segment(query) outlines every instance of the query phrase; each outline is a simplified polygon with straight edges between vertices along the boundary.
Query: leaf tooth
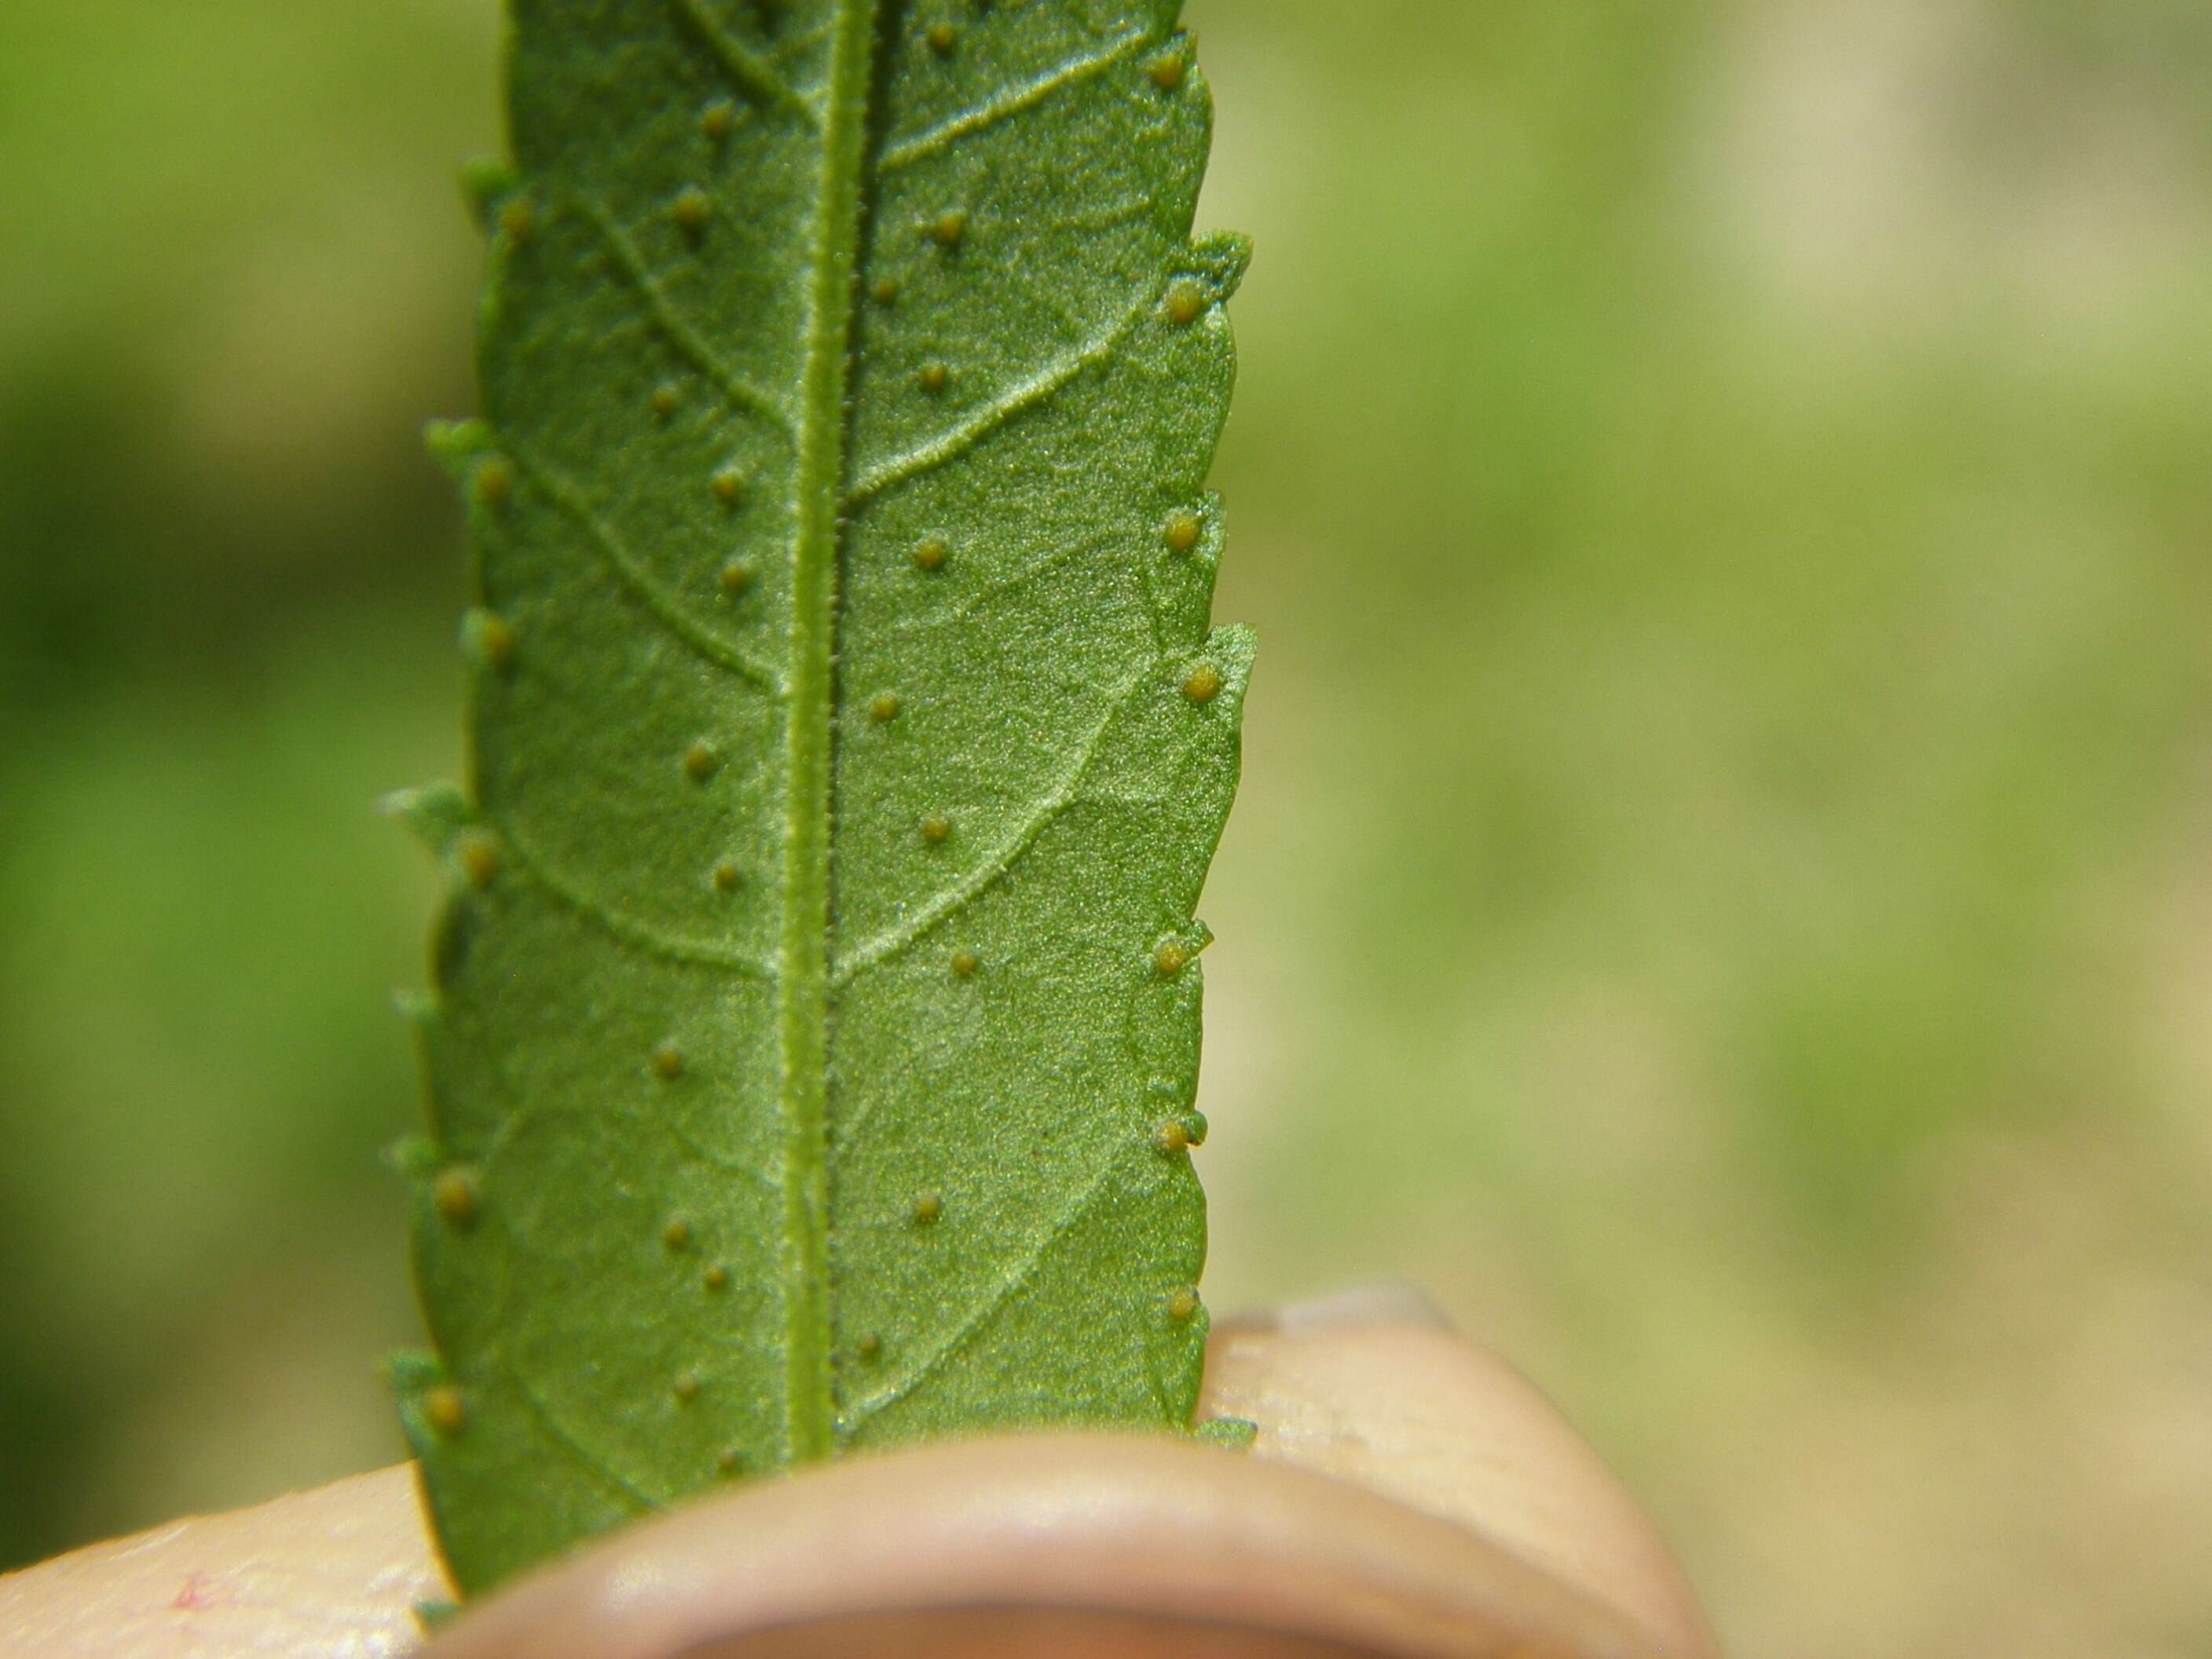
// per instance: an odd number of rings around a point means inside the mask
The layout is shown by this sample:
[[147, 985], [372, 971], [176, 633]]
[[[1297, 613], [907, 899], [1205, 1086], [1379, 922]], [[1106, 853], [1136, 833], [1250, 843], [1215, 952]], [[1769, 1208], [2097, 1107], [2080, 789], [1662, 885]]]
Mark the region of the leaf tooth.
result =
[[520, 176], [514, 165], [504, 157], [481, 155], [465, 162], [460, 169], [459, 183], [465, 204], [473, 220], [482, 228], [489, 229], [501, 201], [518, 187]]
[[496, 438], [489, 423], [477, 417], [454, 420], [444, 419], [426, 422], [422, 435], [429, 455], [458, 483], [466, 483], [478, 459], [493, 449]]
[[1164, 980], [1175, 977], [1213, 942], [1213, 935], [1205, 921], [1194, 917], [1182, 928], [1159, 938], [1148, 957], [1153, 974]]
[[441, 1015], [441, 1004], [435, 993], [422, 988], [397, 988], [391, 993], [391, 1001], [394, 1011], [402, 1019], [420, 1029], [433, 1025]]
[[444, 1160], [443, 1152], [428, 1136], [410, 1133], [398, 1138], [384, 1149], [381, 1158], [386, 1167], [404, 1179], [417, 1180], [428, 1177]]
[[434, 1354], [422, 1351], [404, 1351], [390, 1356], [385, 1365], [386, 1378], [400, 1405], [404, 1428], [419, 1456], [426, 1454], [439, 1443], [453, 1438], [465, 1429], [469, 1414], [467, 1397], [449, 1378], [444, 1365]]
[[1213, 289], [1216, 303], [1227, 301], [1238, 289], [1249, 266], [1254, 251], [1250, 239], [1241, 233], [1217, 230], [1194, 240], [1188, 247], [1189, 263]]
[[445, 1379], [445, 1368], [435, 1354], [426, 1350], [407, 1349], [394, 1352], [386, 1357], [383, 1367], [387, 1382], [395, 1391], [413, 1394], [432, 1386]]
[[476, 816], [461, 788], [447, 782], [394, 791], [382, 797], [377, 805], [384, 815], [398, 819], [416, 834], [434, 855], [443, 858], [459, 833], [475, 821]]

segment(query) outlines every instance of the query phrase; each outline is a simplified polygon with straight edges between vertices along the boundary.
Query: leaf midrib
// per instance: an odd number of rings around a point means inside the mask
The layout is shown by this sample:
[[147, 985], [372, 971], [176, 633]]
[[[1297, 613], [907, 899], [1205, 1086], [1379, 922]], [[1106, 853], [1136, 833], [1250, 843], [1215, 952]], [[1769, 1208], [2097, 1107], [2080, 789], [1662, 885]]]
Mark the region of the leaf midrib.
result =
[[798, 512], [793, 548], [785, 736], [786, 801], [777, 976], [783, 1219], [781, 1252], [786, 1311], [785, 1419], [787, 1457], [793, 1464], [824, 1459], [835, 1449], [828, 1250], [827, 1072], [831, 791], [839, 539], [863, 170], [875, 36], [876, 0], [837, 0], [827, 83], [821, 106], [821, 157], [809, 250], [807, 305], [795, 475]]

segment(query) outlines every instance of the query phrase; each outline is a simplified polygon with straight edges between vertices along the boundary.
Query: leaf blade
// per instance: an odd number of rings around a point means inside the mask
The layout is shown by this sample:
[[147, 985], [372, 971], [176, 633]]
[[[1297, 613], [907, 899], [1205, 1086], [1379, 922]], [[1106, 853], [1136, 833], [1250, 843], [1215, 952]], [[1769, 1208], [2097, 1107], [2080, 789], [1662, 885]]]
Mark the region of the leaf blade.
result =
[[473, 1591], [595, 1531], [738, 1474], [945, 1431], [1032, 1421], [1188, 1425], [1203, 1349], [1203, 1206], [1182, 1144], [1158, 1125], [1192, 1108], [1200, 991], [1191, 913], [1233, 791], [1249, 637], [1206, 628], [1219, 511], [1202, 489], [1234, 366], [1221, 306], [1243, 271], [1241, 243], [1188, 240], [1211, 113], [1169, 4], [1052, 0], [968, 13], [951, 42], [913, 9], [860, 0], [517, 0], [511, 82], [518, 181], [500, 204], [482, 353], [488, 429], [448, 445], [468, 483], [478, 586], [472, 792], [460, 850], [422, 1032], [440, 1162], [417, 1177], [416, 1274], [439, 1358], [401, 1379], [403, 1413], [456, 1581]]

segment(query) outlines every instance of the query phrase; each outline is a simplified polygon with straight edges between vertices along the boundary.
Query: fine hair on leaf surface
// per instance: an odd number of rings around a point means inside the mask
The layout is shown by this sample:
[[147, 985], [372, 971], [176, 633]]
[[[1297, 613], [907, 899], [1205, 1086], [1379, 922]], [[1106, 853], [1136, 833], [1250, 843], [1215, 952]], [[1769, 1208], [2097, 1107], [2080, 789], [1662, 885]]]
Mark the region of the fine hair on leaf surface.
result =
[[514, 0], [507, 66], [514, 159], [468, 175], [492, 248], [479, 348], [483, 416], [433, 433], [466, 500], [472, 550], [471, 784], [398, 798], [449, 873], [428, 993], [411, 1001], [428, 1079], [428, 1135], [400, 1161], [416, 1192], [415, 1265], [434, 1352], [393, 1363], [402, 1413], [455, 1581], [471, 1594], [614, 1525], [743, 1476], [938, 1434], [1045, 1423], [1192, 1428], [1205, 1340], [1203, 1204], [1193, 1170], [1202, 927], [1193, 910], [1233, 793], [1249, 635], [1208, 623], [1222, 516], [1204, 487], [1234, 371], [1224, 304], [1247, 259], [1241, 239], [1190, 235], [1212, 117], [1175, 0]]

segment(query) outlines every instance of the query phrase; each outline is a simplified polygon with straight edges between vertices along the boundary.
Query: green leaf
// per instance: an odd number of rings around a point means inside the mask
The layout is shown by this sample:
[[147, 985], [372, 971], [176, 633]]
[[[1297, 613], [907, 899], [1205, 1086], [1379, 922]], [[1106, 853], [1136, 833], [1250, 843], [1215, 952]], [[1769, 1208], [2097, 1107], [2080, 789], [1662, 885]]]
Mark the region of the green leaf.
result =
[[1189, 240], [1211, 108], [1170, 0], [516, 0], [509, 64], [514, 164], [470, 174], [495, 242], [480, 362], [485, 416], [433, 434], [469, 499], [477, 599], [462, 629], [473, 672], [473, 788], [399, 799], [452, 873], [422, 1030], [435, 1158], [416, 1157], [417, 1277], [436, 1352], [394, 1366], [403, 1413], [457, 1583], [471, 1592], [617, 1522], [741, 1475], [945, 1432], [1036, 1423], [1190, 1425], [1205, 1338], [1202, 1201], [1188, 1162], [1199, 1047], [1198, 892], [1233, 792], [1249, 635], [1207, 625], [1221, 516], [1203, 488], [1234, 369], [1224, 302], [1248, 257], [1240, 239]]

